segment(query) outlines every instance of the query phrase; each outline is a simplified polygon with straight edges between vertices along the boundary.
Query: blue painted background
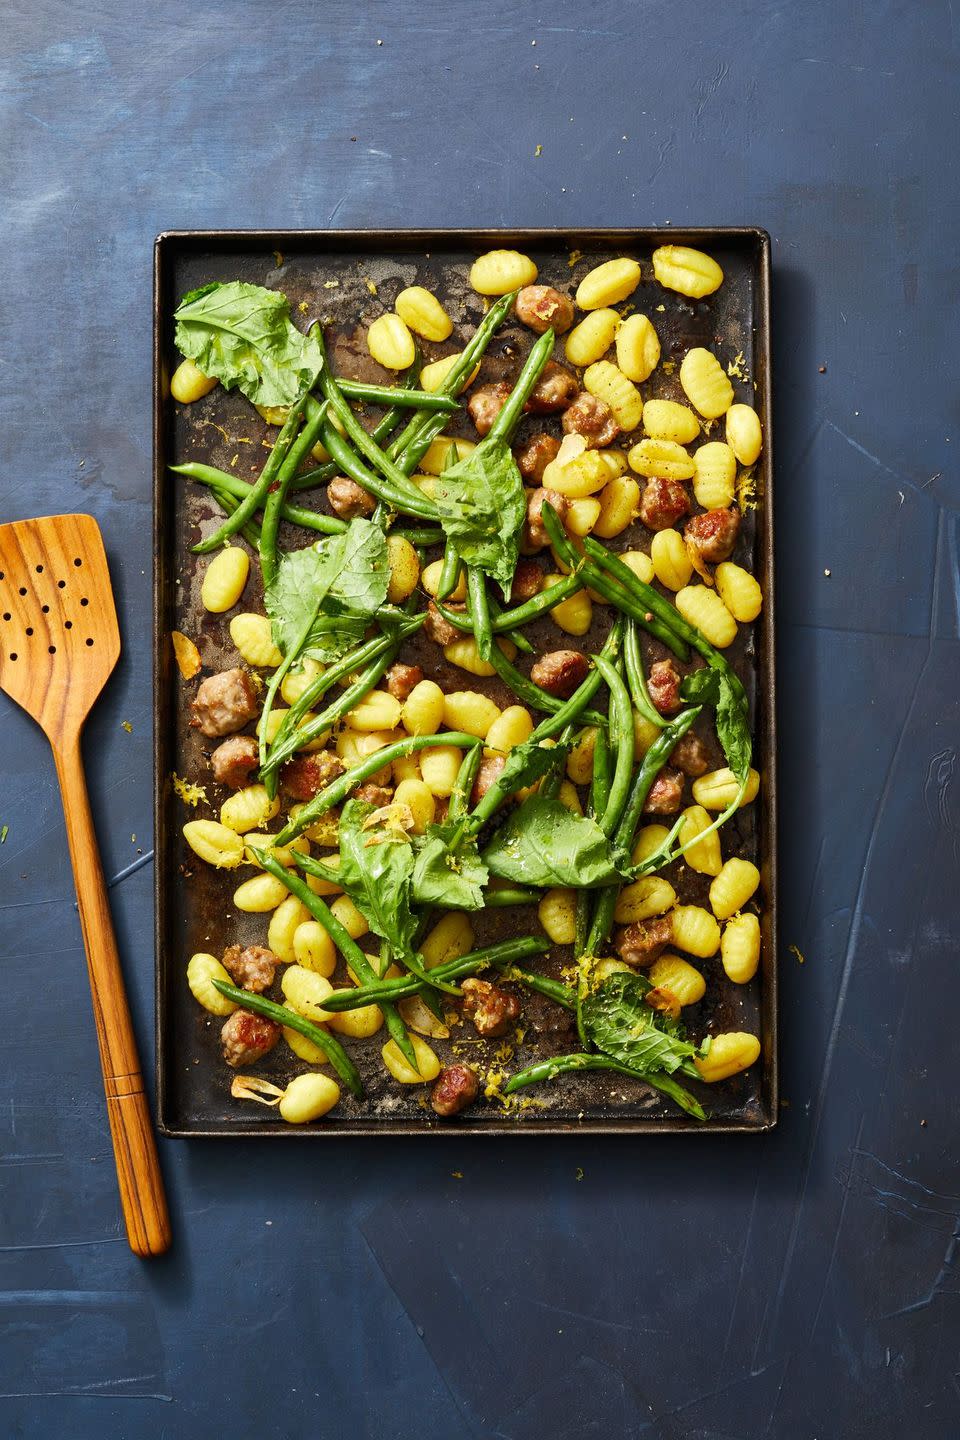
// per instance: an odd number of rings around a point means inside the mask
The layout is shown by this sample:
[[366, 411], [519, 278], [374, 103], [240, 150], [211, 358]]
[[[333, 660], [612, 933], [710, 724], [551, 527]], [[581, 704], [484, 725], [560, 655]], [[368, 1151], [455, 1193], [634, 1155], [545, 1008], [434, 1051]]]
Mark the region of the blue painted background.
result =
[[783, 1117], [772, 1137], [640, 1142], [162, 1145], [177, 1238], [166, 1261], [138, 1264], [122, 1240], [80, 942], [52, 764], [38, 731], [1, 701], [0, 928], [5, 1019], [0, 1057], [0, 1435], [330, 1440], [408, 1434], [427, 1440], [657, 1437], [946, 1440], [960, 1433], [956, 997], [960, 839], [957, 766], [960, 655], [958, 651], [957, 64], [959, 13], [949, 0], [668, 3], [409, 3], [5, 0], [0, 51], [0, 492], [3, 518], [89, 508], [104, 528], [127, 648], [86, 736], [98, 822], [146, 1064], [152, 1023], [149, 600], [151, 242], [159, 229], [188, 226], [761, 224], [774, 236], [783, 834]]

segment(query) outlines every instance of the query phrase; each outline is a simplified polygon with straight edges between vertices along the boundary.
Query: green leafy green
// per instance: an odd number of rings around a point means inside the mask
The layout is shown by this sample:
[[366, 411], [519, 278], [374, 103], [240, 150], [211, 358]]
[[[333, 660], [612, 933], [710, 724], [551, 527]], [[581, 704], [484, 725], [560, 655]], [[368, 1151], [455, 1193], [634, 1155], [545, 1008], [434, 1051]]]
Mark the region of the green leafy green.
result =
[[717, 734], [729, 767], [739, 781], [744, 782], [749, 772], [752, 752], [747, 696], [739, 679], [727, 668], [723, 669], [707, 665], [685, 678], [681, 686], [681, 694], [684, 699], [695, 703], [708, 703], [714, 706]]
[[483, 887], [488, 880], [489, 872], [479, 855], [475, 841], [464, 837], [451, 850], [449, 832], [451, 827], [431, 826], [419, 845], [412, 883], [414, 900], [420, 903], [448, 909], [477, 910], [484, 906]]
[[609, 840], [594, 819], [571, 812], [557, 799], [536, 794], [527, 799], [511, 814], [484, 851], [483, 859], [492, 874], [527, 886], [593, 888], [614, 883], [620, 875]]
[[194, 361], [204, 374], [218, 379], [226, 389], [237, 388], [254, 403], [265, 406], [288, 406], [316, 382], [324, 361], [318, 340], [302, 333], [291, 322], [289, 301], [282, 293], [237, 281], [209, 284], [184, 295], [176, 312], [175, 344], [184, 356]]
[[445, 468], [435, 485], [434, 496], [444, 533], [462, 561], [477, 568], [498, 581], [506, 598], [510, 590], [519, 555], [519, 538], [526, 514], [526, 500], [522, 479], [506, 440], [490, 436], [468, 456]]
[[670, 1074], [688, 1064], [699, 1049], [682, 1038], [677, 1023], [665, 1019], [646, 1004], [644, 998], [651, 986], [644, 976], [616, 972], [610, 976], [582, 1000], [583, 1020], [587, 1036], [604, 1054], [639, 1071], [662, 1071]]
[[320, 607], [301, 653], [327, 662], [336, 659], [357, 643], [386, 599], [390, 571], [386, 540], [381, 529], [368, 520], [354, 519], [344, 533], [327, 537], [311, 546], [281, 555], [276, 580], [265, 592], [266, 609], [272, 620], [274, 640], [284, 655], [302, 633], [309, 617]]
[[374, 933], [386, 940], [401, 959], [413, 954], [413, 938], [418, 924], [411, 907], [415, 854], [410, 838], [405, 832], [386, 823], [387, 817], [378, 817], [378, 823], [370, 824], [375, 807], [354, 799], [343, 805], [339, 824], [340, 866], [338, 872], [339, 881]]

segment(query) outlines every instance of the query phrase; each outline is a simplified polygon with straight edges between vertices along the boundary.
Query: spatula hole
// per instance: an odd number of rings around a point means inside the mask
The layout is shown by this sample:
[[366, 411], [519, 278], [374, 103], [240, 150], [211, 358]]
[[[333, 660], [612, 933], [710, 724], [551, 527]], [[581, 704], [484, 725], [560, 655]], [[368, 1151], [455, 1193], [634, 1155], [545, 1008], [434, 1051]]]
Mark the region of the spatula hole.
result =
[[52, 655], [56, 653], [56, 647], [52, 645], [48, 647], [48, 653]]
[[9, 622], [12, 618], [10, 612], [3, 612], [3, 620]]
[[91, 638], [88, 638], [85, 643], [89, 647], [93, 647], [95, 641]]
[[66, 587], [66, 581], [62, 580], [62, 579], [57, 582], [58, 588], [62, 589]]
[[10, 660], [15, 662], [19, 658], [16, 652], [10, 654]]
[[65, 629], [72, 629], [72, 621], [66, 620], [64, 623]]
[[88, 597], [82, 597], [80, 601], [81, 606], [86, 607], [89, 603]]
[[81, 567], [83, 563], [81, 557], [76, 557], [73, 562], [76, 567]]
[[40, 574], [43, 573], [44, 568], [42, 564], [38, 564], [35, 568], [36, 568], [36, 573]]
[[26, 587], [20, 587], [18, 593], [22, 596], [27, 596], [27, 591]]
[[50, 608], [48, 604], [44, 604], [41, 608], [43, 614], [49, 613]]
[[25, 632], [28, 637], [33, 635], [34, 631], [33, 627], [27, 627]]

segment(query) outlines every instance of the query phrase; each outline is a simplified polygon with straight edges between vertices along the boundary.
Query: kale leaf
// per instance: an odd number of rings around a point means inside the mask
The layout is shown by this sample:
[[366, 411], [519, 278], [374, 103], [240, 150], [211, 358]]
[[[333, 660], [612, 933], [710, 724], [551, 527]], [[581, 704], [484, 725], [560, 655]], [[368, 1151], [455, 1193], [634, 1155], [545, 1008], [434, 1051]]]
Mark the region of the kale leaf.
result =
[[318, 340], [302, 333], [291, 322], [289, 301], [282, 293], [238, 281], [208, 284], [185, 295], [176, 311], [175, 343], [184, 356], [194, 361], [204, 374], [218, 379], [226, 389], [237, 388], [254, 403], [264, 406], [288, 406], [316, 382], [324, 361]]

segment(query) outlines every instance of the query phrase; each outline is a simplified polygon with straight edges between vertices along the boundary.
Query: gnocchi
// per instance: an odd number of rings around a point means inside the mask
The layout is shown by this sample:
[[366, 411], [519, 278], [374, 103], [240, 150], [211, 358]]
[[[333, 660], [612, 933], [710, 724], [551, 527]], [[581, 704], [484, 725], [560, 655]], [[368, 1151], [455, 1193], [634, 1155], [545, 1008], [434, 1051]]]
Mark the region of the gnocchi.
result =
[[707, 419], [714, 419], [724, 414], [733, 403], [733, 387], [718, 359], [708, 349], [697, 347], [688, 351], [681, 363], [679, 375], [681, 386], [694, 408]]
[[590, 270], [579, 283], [576, 293], [576, 304], [581, 309], [590, 311], [613, 306], [627, 299], [639, 285], [641, 277], [641, 268], [638, 262], [626, 257], [619, 257], [602, 263]]
[[646, 402], [643, 414], [643, 428], [649, 438], [656, 440], [672, 441], [680, 445], [688, 445], [700, 435], [700, 422], [689, 407], [674, 401], [653, 399]]
[[721, 939], [721, 961], [727, 977], [734, 983], [745, 984], [752, 980], [758, 969], [761, 950], [761, 935], [759, 918], [754, 914], [747, 912], [730, 919], [724, 927]]
[[265, 616], [253, 613], [243, 613], [233, 617], [229, 626], [231, 638], [241, 657], [247, 664], [259, 668], [275, 668], [281, 664], [283, 657], [273, 639], [271, 622]]
[[761, 586], [750, 573], [732, 562], [726, 561], [716, 566], [715, 581], [718, 594], [735, 620], [746, 623], [754, 621], [761, 612], [763, 600]]
[[699, 447], [694, 456], [694, 494], [698, 504], [708, 510], [728, 507], [734, 499], [736, 475], [736, 457], [729, 445], [718, 441], [711, 441]]
[[755, 1035], [739, 1032], [726, 1032], [712, 1037], [709, 1053], [704, 1057], [694, 1057], [694, 1063], [703, 1080], [709, 1083], [715, 1083], [728, 1078], [752, 1066], [759, 1057], [761, 1048], [759, 1039]]
[[397, 314], [388, 313], [380, 316], [370, 324], [367, 334], [367, 346], [372, 358], [385, 368], [396, 371], [405, 370], [413, 364], [416, 353], [413, 337], [404, 320]]
[[198, 953], [193, 955], [188, 963], [186, 973], [188, 986], [193, 996], [201, 1006], [213, 1015], [225, 1017], [233, 1013], [237, 1008], [236, 1004], [225, 997], [215, 987], [212, 981], [217, 980], [232, 985], [232, 978], [218, 959], [209, 953]]
[[696, 905], [679, 905], [672, 912], [673, 942], [680, 949], [698, 958], [709, 958], [716, 954], [720, 945], [720, 928], [714, 916], [704, 908]]
[[652, 259], [655, 278], [664, 287], [693, 298], [700, 299], [715, 292], [722, 284], [724, 276], [721, 267], [707, 254], [691, 247], [667, 244], [654, 250]]
[[173, 399], [182, 404], [191, 404], [210, 393], [219, 383], [215, 377], [207, 377], [191, 359], [184, 359], [174, 372], [170, 382], [170, 392]]
[[636, 429], [640, 424], [643, 412], [643, 400], [635, 385], [610, 361], [601, 360], [587, 367], [583, 376], [584, 389], [608, 405], [622, 431], [628, 433]]
[[405, 323], [409, 330], [432, 342], [441, 342], [449, 338], [453, 328], [453, 323], [438, 298], [423, 286], [410, 286], [401, 291], [395, 300], [395, 309], [398, 315]]
[[244, 843], [240, 834], [216, 821], [202, 819], [188, 822], [182, 828], [182, 833], [190, 848], [199, 858], [215, 868], [232, 869], [240, 865], [244, 857]]
[[737, 403], [731, 405], [726, 413], [726, 432], [727, 442], [739, 463], [745, 466], [752, 466], [759, 457], [762, 446], [762, 432], [760, 420], [755, 410], [747, 404]]
[[295, 1077], [287, 1086], [278, 1106], [279, 1113], [286, 1122], [293, 1124], [305, 1124], [317, 1120], [334, 1108], [340, 1098], [340, 1088], [330, 1076], [314, 1073], [305, 1073]]
[[571, 889], [554, 888], [547, 891], [540, 900], [537, 913], [540, 924], [547, 936], [554, 944], [563, 945], [572, 944], [575, 938], [576, 920], [577, 892]]
[[654, 574], [659, 582], [665, 587], [674, 591], [679, 591], [687, 585], [691, 577], [693, 568], [690, 557], [681, 535], [673, 528], [654, 533], [651, 544], [650, 557]]
[[585, 367], [603, 358], [612, 345], [620, 323], [620, 317], [617, 311], [611, 308], [593, 309], [585, 318], [568, 333], [565, 343], [565, 354], [568, 361], [579, 367]]
[[701, 584], [683, 587], [677, 592], [674, 603], [684, 618], [699, 629], [709, 642], [719, 649], [724, 649], [731, 645], [737, 634], [737, 624], [718, 594], [706, 585]]
[[644, 314], [634, 314], [627, 317], [617, 328], [615, 338], [618, 368], [633, 382], [640, 383], [648, 379], [660, 361], [661, 351], [660, 341], [652, 322]]
[[657, 478], [683, 480], [691, 478], [695, 471], [695, 462], [682, 445], [673, 441], [646, 438], [631, 448], [628, 458], [631, 469], [647, 478]]
[[751, 862], [741, 858], [734, 857], [727, 860], [710, 885], [709, 895], [711, 908], [718, 920], [725, 920], [736, 914], [752, 897], [759, 885], [760, 875], [758, 868]]
[[227, 546], [210, 561], [205, 571], [201, 587], [201, 601], [207, 611], [214, 613], [222, 613], [232, 608], [239, 600], [245, 587], [249, 572], [249, 557], [245, 551], [236, 546]]
[[528, 257], [514, 250], [498, 249], [484, 253], [475, 260], [470, 270], [470, 283], [473, 289], [482, 295], [499, 296], [532, 284], [536, 281], [538, 273], [537, 265]]

